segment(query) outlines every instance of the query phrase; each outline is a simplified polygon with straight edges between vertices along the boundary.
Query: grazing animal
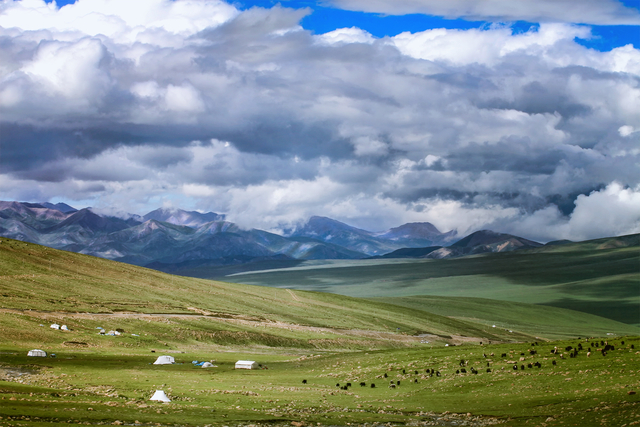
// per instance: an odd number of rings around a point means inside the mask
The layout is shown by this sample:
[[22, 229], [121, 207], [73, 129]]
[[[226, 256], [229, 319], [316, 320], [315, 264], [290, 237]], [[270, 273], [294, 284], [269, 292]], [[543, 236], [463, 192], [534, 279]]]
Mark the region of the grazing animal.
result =
[[397, 385], [399, 386], [400, 385], [400, 381], [397, 381]]
[[552, 362], [552, 366], [553, 364], [554, 366], [558, 364], [557, 363], [554, 359]]
[[461, 372], [458, 370], [456, 370], [456, 374], [459, 374]]
[[414, 371], [415, 375], [418, 375], [418, 371], [416, 371], [418, 370]]
[[587, 357], [590, 357], [591, 353], [589, 350], [587, 353]]
[[340, 387], [340, 383], [338, 383], [337, 382], [336, 387]]
[[366, 385], [366, 383], [365, 382], [361, 382], [360, 385], [361, 387], [365, 387]]
[[349, 381], [346, 385], [347, 387], [351, 387], [352, 385]]
[[414, 383], [418, 383], [418, 379], [414, 379]]
[[530, 362], [527, 366], [527, 367], [531, 369], [533, 366]]
[[466, 369], [464, 368], [463, 368], [459, 371], [462, 373], [466, 373]]
[[463, 359], [462, 358], [459, 365], [462, 367], [462, 366], [466, 366], [465, 360]]
[[624, 345], [626, 343], [623, 341], [621, 341], [621, 345]]
[[522, 370], [526, 369], [525, 368], [524, 365], [521, 365], [520, 368]]
[[303, 384], [307, 384], [307, 380], [305, 379], [303, 380], [302, 381]]
[[491, 373], [491, 369], [489, 368], [487, 368], [486, 371], [487, 373]]
[[518, 370], [518, 366], [516, 365], [514, 365], [513, 368], [513, 370], [517, 371]]
[[441, 376], [439, 375], [441, 375], [439, 371], [436, 371], [436, 376], [439, 377]]
[[570, 351], [574, 348], [571, 346], [567, 346], [565, 349], [565, 351]]
[[501, 356], [502, 358], [506, 358], [507, 356], [507, 354], [506, 353], [502, 353]]
[[406, 374], [406, 372], [404, 368], [402, 371], [403, 374]]
[[384, 378], [387, 378], [388, 377], [387, 373], [384, 373]]
[[372, 388], [375, 388], [375, 386], [376, 388], [375, 383], [373, 383], [369, 386]]
[[635, 349], [635, 347], [632, 343], [631, 348], [631, 349]]
[[390, 383], [389, 388], [395, 389], [396, 387], [396, 385], [395, 384], [391, 384]]

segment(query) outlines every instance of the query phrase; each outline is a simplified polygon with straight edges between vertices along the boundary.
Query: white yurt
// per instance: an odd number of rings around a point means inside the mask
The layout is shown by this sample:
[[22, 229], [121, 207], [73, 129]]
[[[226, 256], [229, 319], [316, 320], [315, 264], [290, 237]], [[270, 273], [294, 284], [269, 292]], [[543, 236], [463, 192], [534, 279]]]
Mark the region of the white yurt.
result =
[[55, 323], [53, 324], [52, 325], [51, 323], [50, 328], [54, 329], [58, 329], [58, 330], [60, 329], [60, 325]]
[[154, 394], [150, 399], [150, 400], [155, 401], [159, 401], [167, 403], [171, 401], [164, 392], [165, 391], [160, 390], [156, 390]]
[[29, 351], [27, 356], [34, 357], [47, 357], [47, 353], [45, 351], [38, 349], [34, 349]]
[[254, 361], [238, 360], [235, 365], [235, 369], [256, 369], [258, 365], [257, 366], [257, 362]]
[[176, 362], [175, 361], [174, 357], [165, 355], [161, 356], [159, 356], [154, 363], [156, 365], [170, 364], [174, 364]]

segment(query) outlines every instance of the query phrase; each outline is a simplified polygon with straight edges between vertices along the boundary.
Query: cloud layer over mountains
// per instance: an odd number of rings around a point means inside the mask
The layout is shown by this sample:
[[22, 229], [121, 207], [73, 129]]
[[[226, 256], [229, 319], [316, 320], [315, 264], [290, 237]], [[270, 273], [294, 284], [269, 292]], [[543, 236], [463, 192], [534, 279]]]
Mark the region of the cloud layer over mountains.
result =
[[[278, 7], [242, 11], [223, 1], [140, 0], [133, 3], [122, 0], [81, 1], [58, 9], [40, 0], [0, 2], [0, 181], [4, 199], [40, 201], [53, 199], [131, 212], [146, 212], [162, 205], [227, 213], [229, 220], [246, 227], [276, 230], [316, 215], [328, 216], [366, 229], [383, 230], [397, 223], [427, 221], [443, 229], [458, 229], [460, 235], [485, 227], [541, 241], [563, 238], [577, 240], [640, 232], [640, 51], [629, 45], [603, 52], [587, 49], [575, 39], [591, 37], [589, 28], [570, 23], [595, 21], [570, 15], [558, 22], [544, 22], [524, 34], [499, 23], [483, 29], [456, 30], [436, 29], [378, 39], [358, 28], [340, 29], [327, 34], [314, 34], [301, 28], [300, 21], [313, 10]], [[487, 16], [496, 13], [465, 8], [466, 2], [425, 2], [333, 0], [340, 7], [386, 13], [428, 13], [446, 16]], [[624, 8], [615, 1], [581, 3], [583, 16], [603, 16], [612, 23], [638, 24], [637, 12], [624, 21]], [[452, 3], [461, 9], [447, 11]], [[568, 2], [553, 2], [560, 8]]]

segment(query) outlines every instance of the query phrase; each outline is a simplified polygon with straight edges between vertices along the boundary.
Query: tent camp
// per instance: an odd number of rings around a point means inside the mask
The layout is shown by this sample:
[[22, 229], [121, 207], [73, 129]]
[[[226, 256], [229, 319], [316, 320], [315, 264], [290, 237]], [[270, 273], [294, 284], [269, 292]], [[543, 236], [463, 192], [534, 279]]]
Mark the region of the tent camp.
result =
[[151, 400], [156, 401], [167, 402], [165, 403], [171, 402], [171, 401], [164, 392], [165, 391], [160, 390], [156, 390], [156, 392], [154, 394], [150, 399]]
[[241, 361], [237, 361], [235, 365], [235, 369], [256, 369], [258, 365], [257, 362], [253, 361], [247, 361], [239, 360]]
[[156, 365], [170, 364], [174, 364], [175, 363], [175, 359], [171, 356], [163, 355], [165, 356], [159, 356], [154, 363]]
[[28, 356], [33, 357], [47, 357], [47, 353], [45, 351], [38, 349], [33, 349], [28, 352]]

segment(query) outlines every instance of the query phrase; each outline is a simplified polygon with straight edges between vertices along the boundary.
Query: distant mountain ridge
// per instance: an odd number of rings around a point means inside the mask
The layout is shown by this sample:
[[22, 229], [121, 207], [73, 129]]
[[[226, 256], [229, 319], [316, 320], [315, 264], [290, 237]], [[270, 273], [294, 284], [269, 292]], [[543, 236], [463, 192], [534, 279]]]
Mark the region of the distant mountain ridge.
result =
[[405, 231], [399, 233], [396, 228], [381, 234], [359, 229], [329, 218], [313, 217], [295, 232], [285, 236], [254, 229], [246, 230], [225, 220], [225, 215], [210, 212], [206, 213], [176, 209], [157, 209], [143, 216], [131, 215], [126, 219], [103, 215], [88, 208], [77, 210], [67, 204], [0, 202], [0, 235], [69, 251], [82, 253], [144, 266], [148, 265], [169, 270], [178, 265], [210, 262], [214, 264], [270, 260], [358, 259], [381, 253], [386, 253], [407, 245], [421, 246], [430, 242], [426, 235], [432, 239], [452, 234], [441, 233], [431, 224], [426, 223], [412, 227], [425, 230], [415, 238]]
[[442, 233], [432, 223], [410, 223], [382, 232], [372, 232], [356, 228], [326, 217], [313, 216], [305, 224], [288, 235], [292, 237], [305, 237], [333, 243], [370, 256], [379, 256], [406, 247], [422, 247], [450, 243], [457, 233], [453, 231]]
[[270, 259], [281, 264], [288, 261], [334, 259], [360, 259], [373, 257], [396, 258], [416, 257], [427, 258], [447, 258], [487, 252], [499, 252], [538, 247], [542, 244], [518, 237], [486, 230], [479, 231], [456, 241], [456, 231], [442, 232], [429, 222], [408, 223], [382, 232], [369, 232], [326, 217], [314, 216], [287, 235], [280, 235], [257, 229], [243, 229], [225, 219], [225, 215], [210, 212], [206, 213], [176, 209], [157, 209], [141, 217], [134, 214], [127, 219], [103, 215], [88, 208], [78, 210], [65, 204], [6, 202], [0, 201], [0, 236], [36, 243], [56, 248], [168, 271], [177, 271], [183, 266], [206, 265], [232, 265], [240, 263], [267, 263]]

